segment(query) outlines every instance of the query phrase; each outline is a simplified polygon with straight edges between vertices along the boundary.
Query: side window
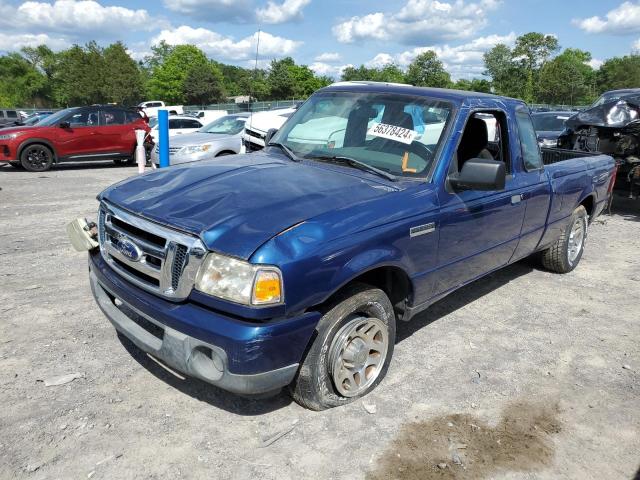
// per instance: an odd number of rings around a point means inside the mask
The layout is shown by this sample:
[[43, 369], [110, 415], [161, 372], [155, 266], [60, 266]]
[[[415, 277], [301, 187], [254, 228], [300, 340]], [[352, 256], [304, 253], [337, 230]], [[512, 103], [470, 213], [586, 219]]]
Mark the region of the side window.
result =
[[177, 129], [182, 128], [181, 123], [182, 122], [178, 119], [170, 119], [169, 122], [169, 129]]
[[126, 123], [132, 123], [142, 118], [137, 112], [131, 111], [126, 111], [125, 113]]
[[451, 166], [451, 172], [460, 172], [465, 162], [473, 158], [478, 158], [505, 162], [506, 171], [511, 172], [506, 123], [506, 117], [502, 111], [484, 111], [472, 114], [468, 119]]
[[516, 118], [524, 166], [527, 171], [537, 170], [542, 168], [543, 164], [538, 144], [537, 135], [534, 128], [530, 115], [524, 107], [518, 107], [516, 110]]
[[182, 120], [183, 124], [183, 128], [191, 128], [196, 129], [201, 128], [202, 125], [198, 121], [194, 120], [189, 120], [186, 119]]
[[0, 111], [0, 118], [5, 118], [5, 116], [4, 111]]
[[108, 110], [102, 111], [102, 123], [100, 123], [104, 126], [109, 126], [122, 125], [126, 123], [125, 114], [124, 110], [119, 110], [113, 109], [115, 110]]
[[97, 110], [82, 110], [74, 112], [65, 118], [64, 121], [69, 122], [72, 127], [99, 126], [99, 116]]
[[15, 111], [7, 111], [7, 118], [17, 118], [17, 112]]

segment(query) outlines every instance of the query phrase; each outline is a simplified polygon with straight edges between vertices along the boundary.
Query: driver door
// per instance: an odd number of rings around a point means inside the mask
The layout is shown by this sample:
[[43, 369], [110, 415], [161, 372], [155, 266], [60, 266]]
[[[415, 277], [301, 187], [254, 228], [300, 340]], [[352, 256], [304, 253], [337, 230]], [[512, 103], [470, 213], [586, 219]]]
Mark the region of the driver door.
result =
[[96, 136], [99, 126], [99, 113], [97, 108], [90, 107], [73, 111], [60, 122], [69, 122], [69, 127], [65, 128], [59, 127], [57, 133], [57, 153], [59, 157], [68, 160], [80, 159], [85, 157], [90, 156], [99, 150], [100, 146], [96, 144]]
[[[458, 156], [464, 148], [465, 137], [470, 138], [467, 131], [471, 117], [485, 121], [487, 116], [491, 116], [495, 122], [496, 136], [492, 139], [486, 135], [484, 150], [493, 155], [495, 160], [505, 161], [507, 175], [505, 189], [501, 191], [453, 191], [445, 186], [441, 188], [438, 195], [441, 208], [439, 231], [437, 271], [433, 294], [438, 295], [456, 288], [508, 263], [518, 244], [526, 206], [516, 191], [518, 186], [513, 177], [511, 158], [516, 158], [509, 147], [506, 115], [499, 111], [484, 111], [479, 115], [472, 112], [467, 118], [457, 119], [460, 123], [465, 122], [463, 135], [457, 151], [452, 160], [449, 173], [458, 172]], [[487, 155], [483, 150], [472, 156]]]

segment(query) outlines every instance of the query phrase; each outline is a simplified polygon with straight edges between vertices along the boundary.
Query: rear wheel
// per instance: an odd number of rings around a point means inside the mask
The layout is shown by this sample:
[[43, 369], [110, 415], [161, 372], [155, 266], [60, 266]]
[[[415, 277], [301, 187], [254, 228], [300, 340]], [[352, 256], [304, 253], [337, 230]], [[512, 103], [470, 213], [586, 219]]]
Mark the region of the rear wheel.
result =
[[317, 334], [308, 352], [290, 389], [293, 397], [299, 404], [313, 410], [321, 410], [346, 404], [365, 395], [376, 387], [385, 376], [393, 353], [396, 329], [393, 308], [387, 296], [382, 290], [363, 284], [356, 284], [346, 290], [333, 302], [327, 308], [316, 329]]
[[20, 164], [27, 170], [33, 172], [40, 172], [49, 170], [53, 163], [54, 156], [50, 148], [42, 144], [32, 144], [24, 148], [20, 157]]
[[542, 263], [545, 268], [558, 273], [567, 273], [573, 270], [578, 264], [583, 254], [585, 242], [587, 237], [588, 217], [586, 210], [583, 206], [578, 206], [574, 211], [569, 222], [556, 242], [550, 247], [542, 252]]

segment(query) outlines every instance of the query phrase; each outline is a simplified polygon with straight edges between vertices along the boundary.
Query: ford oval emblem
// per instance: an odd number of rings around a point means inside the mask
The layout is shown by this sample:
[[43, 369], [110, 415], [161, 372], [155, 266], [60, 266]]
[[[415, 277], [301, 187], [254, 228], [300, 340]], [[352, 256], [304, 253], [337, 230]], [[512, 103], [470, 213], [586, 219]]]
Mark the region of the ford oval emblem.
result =
[[139, 261], [142, 257], [142, 252], [138, 246], [127, 238], [120, 237], [117, 242], [115, 246], [119, 253], [120, 253], [128, 259], [134, 262]]

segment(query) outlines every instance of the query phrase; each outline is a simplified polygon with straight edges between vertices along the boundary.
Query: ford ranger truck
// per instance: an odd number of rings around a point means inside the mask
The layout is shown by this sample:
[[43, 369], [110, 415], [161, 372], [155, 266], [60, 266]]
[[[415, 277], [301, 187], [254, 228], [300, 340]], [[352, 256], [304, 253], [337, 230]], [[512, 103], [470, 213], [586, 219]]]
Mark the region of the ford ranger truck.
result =
[[313, 94], [276, 133], [267, 134], [265, 150], [247, 155], [228, 156], [146, 174], [112, 185], [99, 195], [98, 230], [99, 247], [89, 253], [90, 282], [97, 303], [119, 333], [170, 368], [240, 395], [264, 393], [287, 387], [297, 403], [316, 410], [343, 405], [372, 391], [385, 376], [394, 350], [397, 321], [407, 321], [456, 289], [535, 253], [547, 269], [561, 273], [571, 272], [581, 260], [590, 223], [601, 213], [610, 196], [615, 164], [610, 156], [559, 150], [540, 150], [527, 106], [522, 101], [485, 94], [385, 84], [355, 82], [334, 84]]

